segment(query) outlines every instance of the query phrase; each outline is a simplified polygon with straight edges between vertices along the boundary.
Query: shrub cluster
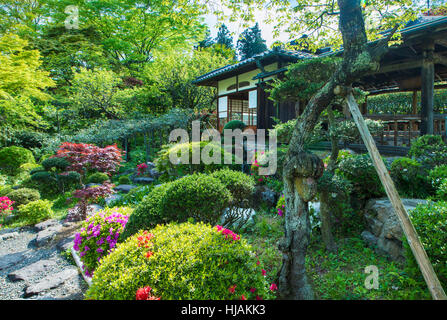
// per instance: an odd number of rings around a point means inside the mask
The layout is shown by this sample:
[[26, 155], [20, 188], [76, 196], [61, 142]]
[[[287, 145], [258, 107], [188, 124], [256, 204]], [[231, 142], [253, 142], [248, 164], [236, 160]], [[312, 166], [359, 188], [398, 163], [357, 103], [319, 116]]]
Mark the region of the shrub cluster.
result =
[[410, 158], [403, 157], [397, 159], [392, 162], [390, 172], [391, 176], [396, 184], [396, 186], [402, 195], [415, 198], [425, 198], [430, 195], [431, 187], [427, 179], [427, 173], [422, 164]]
[[19, 212], [19, 217], [26, 221], [34, 224], [46, 219], [52, 217], [53, 213], [52, 207], [53, 203], [48, 200], [35, 200], [19, 206], [18, 208]]
[[92, 286], [87, 290], [86, 299], [111, 300], [135, 300], [138, 290], [149, 286], [153, 296], [166, 300], [177, 299], [197, 300], [210, 299], [214, 300], [225, 299], [269, 299], [273, 296], [265, 277], [265, 272], [257, 260], [250, 245], [243, 239], [228, 230], [215, 228], [201, 223], [197, 224], [186, 223], [180, 224], [160, 225], [149, 231], [142, 231], [118, 245], [108, 256], [104, 257], [96, 270], [92, 280]]
[[443, 141], [441, 136], [437, 135], [425, 135], [420, 137], [413, 141], [409, 153], [409, 155], [419, 160], [421, 163], [429, 168], [432, 168], [436, 166], [443, 165], [447, 164], [447, 145]]
[[15, 202], [16, 207], [17, 206], [24, 205], [32, 201], [35, 201], [40, 199], [40, 194], [38, 190], [27, 188], [21, 188], [12, 191], [7, 194], [8, 198]]
[[180, 222], [185, 222], [191, 219], [208, 223], [216, 223], [222, 214], [224, 209], [230, 205], [232, 198], [230, 191], [216, 178], [208, 175], [200, 173], [186, 176], [173, 182], [166, 183], [152, 190], [150, 194], [146, 197], [131, 216], [125, 232], [126, 238], [141, 229], [150, 228], [160, 223], [164, 223], [173, 221]]
[[132, 209], [124, 207], [110, 208], [101, 210], [97, 212], [83, 221], [80, 232], [76, 233], [73, 246], [74, 250], [78, 251], [83, 265], [83, 269], [86, 275], [91, 277], [93, 274], [102, 257], [106, 256], [115, 246], [121, 233], [123, 232]]
[[102, 184], [110, 179], [110, 177], [105, 173], [101, 172], [97, 172], [95, 173], [94, 173], [88, 177], [88, 182], [91, 183], [95, 183]]
[[[447, 231], [447, 202], [439, 201], [441, 202], [430, 202], [426, 204], [419, 204], [411, 213], [411, 220], [420, 238], [422, 244], [428, 256], [439, 279], [444, 288], [447, 286]], [[405, 251], [407, 262], [406, 270], [411, 277], [418, 279], [423, 280], [421, 273], [410, 248], [406, 240], [404, 241]]]
[[0, 169], [9, 174], [13, 175], [17, 174], [20, 170], [20, 166], [26, 163], [35, 163], [34, 157], [31, 151], [27, 149], [20, 147], [14, 146], [3, 148], [0, 151]]

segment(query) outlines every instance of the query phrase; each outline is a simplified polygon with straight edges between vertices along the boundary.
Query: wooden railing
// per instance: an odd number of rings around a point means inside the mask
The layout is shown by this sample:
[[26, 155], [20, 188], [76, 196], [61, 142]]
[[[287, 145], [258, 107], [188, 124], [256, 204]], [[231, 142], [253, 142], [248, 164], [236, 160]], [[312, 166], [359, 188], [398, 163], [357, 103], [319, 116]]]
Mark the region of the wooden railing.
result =
[[[369, 114], [364, 116], [365, 119], [380, 120], [385, 124], [383, 133], [379, 137], [375, 137], [378, 143], [382, 145], [404, 146], [411, 147], [411, 140], [420, 136], [420, 129], [421, 117], [418, 115], [391, 115]], [[441, 114], [434, 114], [434, 134], [443, 136], [446, 140], [447, 115]]]

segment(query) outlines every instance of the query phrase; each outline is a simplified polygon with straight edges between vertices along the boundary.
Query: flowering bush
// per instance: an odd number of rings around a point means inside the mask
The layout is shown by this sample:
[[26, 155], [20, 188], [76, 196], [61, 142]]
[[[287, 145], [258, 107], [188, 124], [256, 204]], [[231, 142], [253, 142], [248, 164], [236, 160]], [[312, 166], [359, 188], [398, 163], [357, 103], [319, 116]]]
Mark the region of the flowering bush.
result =
[[269, 179], [269, 176], [259, 174], [259, 168], [265, 166], [261, 163], [264, 163], [264, 159], [266, 156], [265, 152], [256, 152], [255, 150], [254, 156], [252, 160], [251, 170], [251, 174], [254, 178], [257, 185], [262, 185], [266, 184]]
[[158, 297], [153, 296], [150, 291], [153, 289], [147, 285], [146, 287], [138, 289], [136, 293], [136, 300], [160, 300], [160, 298]]
[[92, 279], [92, 286], [87, 290], [86, 299], [109, 300], [133, 300], [137, 296], [144, 299], [146, 295], [140, 289], [149, 286], [152, 296], [165, 300], [180, 299], [194, 300], [211, 299], [271, 299], [273, 295], [265, 278], [265, 274], [250, 245], [243, 239], [229, 231], [224, 231], [201, 223], [197, 224], [186, 223], [180, 224], [160, 225], [149, 231], [141, 231], [118, 245], [110, 254], [102, 259], [101, 263], [97, 268]]
[[99, 200], [97, 199], [103, 198], [115, 192], [113, 189], [114, 185], [107, 182], [105, 182], [101, 185], [97, 185], [90, 187], [82, 189], [76, 190], [73, 194], [74, 197], [79, 199], [79, 200], [75, 208], [78, 209], [73, 211], [67, 218], [68, 221], [76, 221], [83, 220], [87, 217], [87, 213], [88, 207], [89, 202]]
[[14, 202], [15, 201], [11, 201], [8, 197], [0, 197], [0, 216], [2, 219], [3, 220], [6, 216], [10, 215], [13, 210], [12, 204], [13, 206]]
[[285, 196], [283, 195], [281, 195], [277, 203], [276, 208], [279, 216], [283, 216], [285, 212]]
[[97, 171], [110, 174], [116, 172], [122, 160], [123, 152], [116, 145], [111, 145], [101, 148], [91, 144], [80, 144], [64, 142], [59, 148], [55, 157], [64, 158], [70, 163], [68, 170], [77, 172], [84, 175], [88, 171]]
[[149, 166], [145, 163], [140, 163], [142, 164], [137, 165], [137, 175], [143, 175], [145, 171], [148, 167]]
[[114, 208], [104, 209], [87, 218], [82, 224], [81, 230], [75, 236], [73, 249], [79, 252], [85, 274], [91, 277], [102, 257], [108, 254], [110, 250], [114, 248], [120, 235], [124, 229], [132, 209], [124, 207], [119, 208]]

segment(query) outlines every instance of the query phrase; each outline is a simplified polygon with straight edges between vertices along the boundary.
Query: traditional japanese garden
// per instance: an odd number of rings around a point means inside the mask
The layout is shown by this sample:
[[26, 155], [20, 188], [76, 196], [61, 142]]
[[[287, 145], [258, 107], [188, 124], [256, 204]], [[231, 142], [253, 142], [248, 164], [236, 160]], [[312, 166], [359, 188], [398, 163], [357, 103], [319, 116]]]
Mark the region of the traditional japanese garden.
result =
[[[0, 300], [305, 300], [409, 300], [446, 299], [447, 271], [447, 5], [440, 1], [431, 2], [404, 0], [337, 0], [279, 2], [222, 0], [218, 8], [203, 1], [81, 0], [2, 0], [0, 10]], [[286, 33], [289, 40], [267, 44], [256, 11], [269, 10], [275, 36]], [[234, 137], [224, 144], [224, 131], [260, 135], [265, 128], [267, 139], [250, 144]], [[204, 18], [205, 14], [217, 18], [215, 37]], [[220, 160], [212, 163], [193, 160], [196, 153]], [[236, 37], [228, 26], [236, 20], [243, 29]], [[184, 131], [188, 141], [172, 140], [172, 132]], [[223, 134], [219, 141], [202, 138], [211, 132]], [[277, 169], [267, 175], [262, 172], [273, 161]], [[244, 73], [256, 71], [248, 81], [242, 81]], [[266, 68], [277, 58], [275, 70]], [[183, 156], [187, 161], [172, 161]]]

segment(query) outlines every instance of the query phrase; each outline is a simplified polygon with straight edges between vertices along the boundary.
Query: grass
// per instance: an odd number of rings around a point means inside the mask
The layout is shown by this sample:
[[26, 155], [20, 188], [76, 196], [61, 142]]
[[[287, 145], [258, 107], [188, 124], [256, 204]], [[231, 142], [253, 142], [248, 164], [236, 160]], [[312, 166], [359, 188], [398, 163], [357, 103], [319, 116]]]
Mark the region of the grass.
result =
[[[307, 274], [314, 290], [316, 299], [343, 300], [396, 300], [419, 299], [431, 299], [427, 288], [422, 284], [414, 280], [405, 273], [404, 266], [388, 260], [384, 257], [379, 255], [365, 245], [362, 239], [356, 237], [341, 239], [337, 239], [338, 249], [337, 254], [328, 253], [325, 249], [318, 229], [314, 229], [311, 236], [311, 242], [309, 246], [306, 264]], [[254, 224], [246, 229], [242, 236], [251, 244], [267, 273], [267, 281], [276, 283], [278, 272], [281, 266], [281, 253], [278, 249], [278, 243], [283, 235], [283, 218], [268, 212], [259, 212], [256, 217]], [[370, 265], [378, 266], [379, 274], [378, 281], [379, 285], [378, 289], [366, 289], [365, 281], [369, 274], [365, 274], [365, 268]]]

